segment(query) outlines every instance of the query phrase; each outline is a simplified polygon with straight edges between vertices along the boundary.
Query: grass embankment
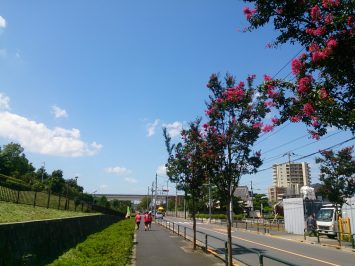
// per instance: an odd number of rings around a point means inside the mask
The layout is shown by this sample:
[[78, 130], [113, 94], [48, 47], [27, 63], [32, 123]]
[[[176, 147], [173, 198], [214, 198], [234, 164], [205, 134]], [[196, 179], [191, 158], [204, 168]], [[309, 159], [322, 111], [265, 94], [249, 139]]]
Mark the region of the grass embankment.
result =
[[30, 205], [26, 205], [4, 202], [0, 201], [0, 223], [6, 223], [27, 221], [34, 220], [50, 219], [71, 217], [78, 216], [83, 216], [96, 214], [98, 213], [88, 213], [67, 211], [51, 209], [40, 207], [34, 207]]
[[51, 264], [48, 265], [52, 266], [92, 265], [125, 265], [129, 264], [133, 245], [133, 239], [135, 228], [134, 219], [126, 219], [114, 224], [102, 231], [89, 236], [86, 240], [64, 254]]

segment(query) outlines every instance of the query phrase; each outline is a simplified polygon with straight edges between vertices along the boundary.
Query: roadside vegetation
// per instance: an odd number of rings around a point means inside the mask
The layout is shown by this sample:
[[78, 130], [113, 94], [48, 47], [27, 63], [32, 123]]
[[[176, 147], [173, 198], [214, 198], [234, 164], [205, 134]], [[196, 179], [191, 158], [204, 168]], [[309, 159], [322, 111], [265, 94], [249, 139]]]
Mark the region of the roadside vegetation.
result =
[[71, 265], [125, 265], [129, 264], [133, 246], [133, 239], [135, 228], [134, 219], [126, 219], [114, 224], [102, 231], [89, 236], [85, 241], [79, 244], [74, 248], [71, 249], [49, 265], [53, 266], [62, 265], [60, 266]]
[[97, 213], [74, 212], [43, 208], [44, 207], [34, 207], [30, 205], [26, 205], [4, 202], [0, 201], [0, 223], [6, 223], [26, 221], [47, 219], [62, 218], [78, 216], [93, 215]]

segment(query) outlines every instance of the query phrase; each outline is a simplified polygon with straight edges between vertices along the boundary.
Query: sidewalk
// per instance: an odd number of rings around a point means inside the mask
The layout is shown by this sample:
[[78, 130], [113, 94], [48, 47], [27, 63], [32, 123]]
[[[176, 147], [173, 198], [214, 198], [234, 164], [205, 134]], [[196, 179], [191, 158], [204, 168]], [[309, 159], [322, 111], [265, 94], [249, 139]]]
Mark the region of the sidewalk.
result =
[[221, 265], [219, 266], [225, 265], [223, 261], [210, 254], [206, 254], [200, 249], [193, 251], [191, 242], [186, 241], [182, 238], [175, 235], [157, 224], [153, 222], [151, 231], [144, 231], [144, 226], [142, 222], [139, 231], [137, 231], [135, 249], [133, 261], [133, 265], [140, 266], [152, 265], [157, 266], [163, 266], [170, 265], [168, 266], [192, 265], [196, 266]]

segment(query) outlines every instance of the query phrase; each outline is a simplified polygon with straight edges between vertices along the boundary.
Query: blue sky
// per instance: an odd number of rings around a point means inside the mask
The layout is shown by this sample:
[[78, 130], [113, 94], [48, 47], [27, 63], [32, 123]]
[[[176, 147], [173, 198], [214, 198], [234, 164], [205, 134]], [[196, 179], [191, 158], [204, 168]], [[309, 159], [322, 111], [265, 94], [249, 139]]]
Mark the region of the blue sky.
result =
[[[173, 136], [183, 125], [199, 116], [203, 116], [208, 93], [206, 84], [211, 73], [220, 73], [223, 77], [227, 71], [242, 80], [249, 74], [256, 74], [259, 79], [265, 74], [273, 76], [299, 51], [301, 47], [285, 45], [276, 50], [265, 47], [277, 34], [269, 27], [250, 33], [240, 32], [248, 25], [241, 10], [246, 5], [239, 0], [217, 1], [208, 0], [152, 1], [135, 0], [129, 1], [105, 0], [48, 1], [44, 0], [30, 1], [2, 0], [0, 7], [0, 146], [13, 141], [22, 144], [29, 159], [37, 169], [45, 162], [47, 173], [59, 169], [63, 170], [65, 178], [79, 177], [78, 182], [89, 193], [96, 190], [100, 193], [145, 193], [158, 172], [158, 186], [166, 185], [163, 168], [167, 157], [162, 134], [162, 126], [167, 126]], [[331, 136], [302, 148], [315, 140], [309, 139], [304, 126], [291, 124], [282, 129], [277, 129], [273, 135], [264, 136], [256, 148], [266, 152], [264, 168], [288, 160], [282, 155], [295, 148], [298, 155], [306, 155], [345, 140], [352, 135], [347, 132], [338, 132], [334, 129], [330, 130]], [[243, 176], [241, 184], [250, 184], [251, 179], [257, 192], [265, 192], [272, 182], [272, 170], [265, 170], [254, 176]], [[312, 156], [304, 160], [311, 163], [313, 183], [317, 181], [318, 170]], [[290, 73], [289, 65], [276, 76], [281, 79]], [[285, 146], [277, 147], [296, 138], [300, 139]], [[280, 159], [272, 161], [267, 159], [280, 154]]]

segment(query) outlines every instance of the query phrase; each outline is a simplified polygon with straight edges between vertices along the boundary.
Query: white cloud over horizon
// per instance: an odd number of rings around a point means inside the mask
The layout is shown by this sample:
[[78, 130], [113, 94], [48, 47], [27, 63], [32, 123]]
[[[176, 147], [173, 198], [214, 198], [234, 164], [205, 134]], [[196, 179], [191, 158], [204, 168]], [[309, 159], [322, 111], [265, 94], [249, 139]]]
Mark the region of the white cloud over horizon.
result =
[[55, 105], [53, 105], [52, 108], [52, 113], [54, 114], [55, 118], [66, 118], [68, 117], [68, 113], [66, 112], [67, 111]]
[[17, 142], [24, 148], [30, 152], [51, 155], [69, 157], [73, 157], [92, 156], [102, 149], [102, 145], [95, 142], [90, 143], [86, 143], [80, 139], [80, 130], [74, 128], [68, 129], [57, 127], [52, 129], [48, 128], [45, 124], [34, 121], [27, 118], [7, 111], [0, 112], [0, 137], [9, 139], [9, 140]]
[[115, 167], [111, 167], [105, 168], [105, 171], [108, 173], [112, 173], [118, 175], [126, 175], [131, 173], [132, 171], [124, 167], [118, 166], [113, 166]]
[[10, 98], [8, 97], [4, 94], [0, 92], [0, 110], [9, 110], [10, 108]]
[[150, 137], [154, 135], [155, 133], [156, 128], [159, 124], [160, 120], [158, 119], [157, 119], [152, 123], [148, 123], [147, 128], [147, 136]]
[[183, 126], [182, 122], [176, 121], [174, 122], [169, 124], [163, 124], [163, 128], [164, 127], [166, 128], [169, 135], [173, 138], [179, 136], [183, 128]]
[[157, 174], [161, 176], [166, 176], [166, 169], [165, 165], [162, 165], [158, 166], [158, 167], [156, 171]]
[[0, 28], [5, 28], [6, 26], [6, 21], [4, 17], [0, 16]]

